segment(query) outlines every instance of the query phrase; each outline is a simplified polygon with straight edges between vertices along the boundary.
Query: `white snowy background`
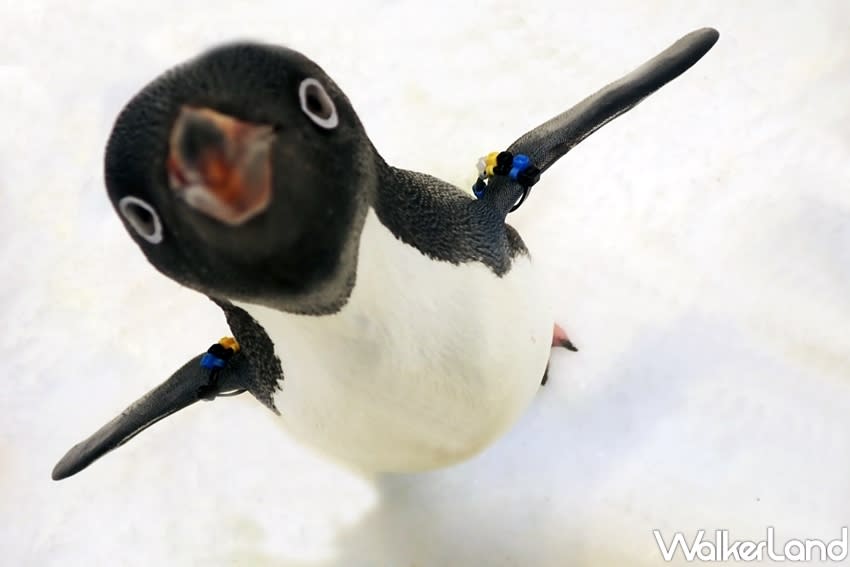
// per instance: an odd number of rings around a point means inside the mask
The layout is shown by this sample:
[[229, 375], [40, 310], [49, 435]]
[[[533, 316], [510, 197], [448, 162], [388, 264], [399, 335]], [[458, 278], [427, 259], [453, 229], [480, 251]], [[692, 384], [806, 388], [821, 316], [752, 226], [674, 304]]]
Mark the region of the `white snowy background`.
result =
[[[835, 538], [850, 521], [850, 8], [848, 2], [526, 2], [433, 4], [426, 2], [151, 2], [0, 2], [0, 289], [2, 384], [0, 399], [0, 565], [479, 566], [654, 565], [662, 562], [652, 532], [728, 529], [733, 537], [761, 539], [770, 525], [780, 538]], [[101, 181], [103, 149], [114, 118], [128, 99], [158, 73], [216, 43], [241, 37], [289, 45], [318, 61], [350, 97], [376, 146], [389, 162], [470, 186], [479, 155], [495, 150], [656, 54], [686, 32], [706, 25], [718, 28], [721, 41], [694, 69], [594, 135], [547, 172], [522, 210], [511, 216], [557, 294], [556, 316], [582, 351], [553, 353], [550, 381], [517, 426], [486, 452], [465, 464], [430, 474], [363, 479], [294, 444], [269, 413], [247, 396], [195, 406], [166, 420], [72, 479], [53, 483], [50, 470], [64, 452], [227, 331], [222, 315], [208, 300], [166, 279], [148, 265], [113, 213]]]

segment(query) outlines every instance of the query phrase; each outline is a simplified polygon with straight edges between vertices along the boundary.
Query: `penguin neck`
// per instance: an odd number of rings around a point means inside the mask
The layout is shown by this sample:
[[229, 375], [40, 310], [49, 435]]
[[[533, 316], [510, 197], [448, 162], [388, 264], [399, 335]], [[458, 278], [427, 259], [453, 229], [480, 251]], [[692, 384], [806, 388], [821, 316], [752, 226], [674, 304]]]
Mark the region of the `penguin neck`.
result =
[[[271, 265], [268, 282], [258, 281], [258, 287], [264, 290], [259, 294], [248, 288], [245, 294], [216, 293], [212, 290], [206, 293], [216, 301], [237, 304], [247, 303], [297, 315], [322, 316], [337, 313], [346, 305], [356, 282], [360, 241], [367, 214], [372, 210], [382, 169], [388, 167], [369, 144], [356, 150], [360, 155], [355, 170], [350, 172], [345, 181], [348, 185], [342, 189], [353, 197], [351, 211], [344, 223], [328, 226], [327, 230], [338, 231], [338, 238], [334, 238], [336, 246], [322, 248], [298, 264], [300, 268], [285, 275], [283, 279], [291, 279], [286, 286], [277, 286], [273, 273], [275, 266]], [[256, 279], [262, 280], [261, 273]], [[338, 182], [337, 178], [328, 182]]]
[[509, 271], [516, 257], [527, 255], [527, 250], [521, 238], [489, 204], [474, 199], [471, 195], [448, 183], [429, 175], [393, 167], [386, 162], [369, 142], [361, 147], [360, 165], [350, 178], [351, 191], [356, 193], [356, 207], [338, 249], [316, 259], [322, 275], [300, 291], [261, 297], [219, 297], [226, 301], [254, 304], [293, 314], [321, 316], [337, 313], [346, 306], [358, 279], [358, 261], [361, 247], [370, 244], [361, 241], [366, 219], [371, 210], [391, 237], [413, 248], [431, 260], [453, 264], [482, 263], [500, 278]]

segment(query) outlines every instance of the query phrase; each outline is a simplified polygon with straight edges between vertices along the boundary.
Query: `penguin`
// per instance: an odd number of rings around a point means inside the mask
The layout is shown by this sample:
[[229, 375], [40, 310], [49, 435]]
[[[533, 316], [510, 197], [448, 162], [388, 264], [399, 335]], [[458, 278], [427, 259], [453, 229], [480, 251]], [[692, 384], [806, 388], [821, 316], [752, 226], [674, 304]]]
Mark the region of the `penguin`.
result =
[[555, 323], [531, 254], [505, 217], [523, 201], [543, 173], [584, 138], [687, 70], [712, 48], [720, 35], [708, 27], [690, 33], [634, 71], [517, 139], [508, 149], [482, 158], [473, 194], [431, 176], [390, 166], [377, 152], [347, 97], [317, 64], [292, 49], [257, 43], [236, 43], [216, 47], [158, 77], [131, 99], [117, 118], [105, 151], [105, 182], [109, 199], [131, 237], [154, 267], [169, 278], [210, 298], [223, 312], [233, 336], [215, 343], [84, 441], [71, 448], [52, 471], [54, 481], [72, 476], [159, 420], [198, 401], [247, 392], [276, 415], [295, 439], [361, 471], [410, 472], [446, 467], [476, 455], [505, 433], [527, 408], [546, 375], [552, 346], [576, 350], [563, 328]]

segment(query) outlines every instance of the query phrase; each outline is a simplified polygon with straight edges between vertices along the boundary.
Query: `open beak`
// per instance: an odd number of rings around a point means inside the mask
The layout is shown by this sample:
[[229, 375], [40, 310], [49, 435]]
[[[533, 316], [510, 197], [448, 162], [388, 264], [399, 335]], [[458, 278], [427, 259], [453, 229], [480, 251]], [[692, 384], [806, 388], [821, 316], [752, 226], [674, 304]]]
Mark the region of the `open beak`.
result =
[[239, 225], [259, 214], [267, 208], [271, 199], [271, 149], [275, 136], [272, 126], [249, 123], [208, 108], [183, 106], [171, 131], [167, 164], [169, 183], [172, 190], [190, 206], [219, 221], [231, 225]]
[[212, 372], [201, 367], [200, 362], [203, 355], [193, 358], [168, 379], [135, 402], [90, 437], [71, 448], [52, 470], [52, 480], [60, 480], [76, 474], [107, 453], [122, 445], [147, 428], [164, 418], [200, 400], [213, 400], [216, 396], [243, 392], [247, 387], [251, 370], [246, 357], [241, 354], [235, 354], [224, 368]]

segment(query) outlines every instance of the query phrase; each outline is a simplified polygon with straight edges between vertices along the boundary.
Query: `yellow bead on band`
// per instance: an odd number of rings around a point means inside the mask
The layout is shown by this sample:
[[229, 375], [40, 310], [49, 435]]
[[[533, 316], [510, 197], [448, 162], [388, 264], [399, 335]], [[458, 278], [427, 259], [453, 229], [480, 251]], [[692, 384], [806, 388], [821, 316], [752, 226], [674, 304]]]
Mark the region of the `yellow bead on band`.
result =
[[235, 353], [239, 352], [240, 348], [239, 344], [234, 337], [224, 337], [220, 339], [219, 344], [223, 347], [231, 349]]
[[493, 176], [494, 174], [493, 170], [497, 163], [497, 157], [500, 152], [491, 152], [484, 158], [485, 162], [485, 172], [488, 177]]

